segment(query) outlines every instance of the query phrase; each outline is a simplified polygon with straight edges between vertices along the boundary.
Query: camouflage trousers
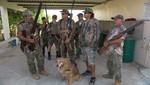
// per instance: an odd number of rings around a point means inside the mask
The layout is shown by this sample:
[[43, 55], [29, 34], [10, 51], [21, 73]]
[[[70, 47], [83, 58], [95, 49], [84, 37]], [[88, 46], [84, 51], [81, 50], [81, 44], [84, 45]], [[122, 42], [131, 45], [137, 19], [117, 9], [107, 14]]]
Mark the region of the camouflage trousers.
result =
[[[41, 51], [41, 50], [40, 46], [39, 48], [37, 48], [33, 51], [27, 50], [24, 52], [27, 57], [27, 60], [28, 68], [31, 73], [32, 74], [38, 73], [37, 72], [36, 67], [36, 63], [37, 65], [38, 69], [37, 67], [38, 71], [39, 72], [44, 71], [44, 59], [43, 55]], [[36, 59], [36, 62], [35, 61]]]
[[115, 80], [120, 80], [121, 82], [121, 74], [122, 60], [122, 56], [119, 55], [115, 52], [112, 53], [114, 54], [107, 55], [107, 63], [108, 73], [114, 76], [115, 76]]
[[44, 37], [40, 38], [42, 39], [42, 47], [45, 47], [43, 48], [48, 47], [48, 37]]
[[79, 39], [77, 34], [74, 38], [75, 39], [75, 43], [76, 49], [79, 45]]
[[76, 35], [74, 39], [75, 39], [75, 42], [76, 52], [75, 56], [77, 57], [81, 55], [82, 54], [80, 50], [82, 48], [79, 48], [80, 41], [79, 40], [78, 35]]
[[93, 49], [95, 48], [85, 47], [83, 47], [82, 50], [82, 56], [83, 54], [82, 58], [85, 63], [87, 60], [90, 65], [95, 65], [95, 63], [96, 59], [95, 61], [96, 53]]
[[[53, 44], [55, 44], [56, 50], [56, 51], [60, 51], [60, 41], [55, 37], [57, 36], [50, 36], [49, 39], [48, 44], [51, 48]], [[49, 50], [51, 50], [50, 48]]]
[[73, 41], [68, 45], [64, 44], [66, 43], [61, 43], [60, 48], [62, 58], [63, 57], [67, 57], [67, 51], [71, 60], [72, 58], [73, 60], [74, 54], [74, 42]]

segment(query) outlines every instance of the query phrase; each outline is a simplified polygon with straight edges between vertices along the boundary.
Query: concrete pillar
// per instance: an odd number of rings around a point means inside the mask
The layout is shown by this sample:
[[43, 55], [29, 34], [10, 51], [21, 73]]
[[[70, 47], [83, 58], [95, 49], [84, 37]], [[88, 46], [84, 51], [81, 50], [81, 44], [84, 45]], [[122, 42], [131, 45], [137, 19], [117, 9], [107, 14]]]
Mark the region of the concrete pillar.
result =
[[0, 12], [1, 10], [0, 14], [1, 13], [3, 28], [4, 34], [4, 39], [6, 40], [10, 38], [10, 33], [9, 24], [8, 15], [7, 8], [3, 6], [0, 6]]

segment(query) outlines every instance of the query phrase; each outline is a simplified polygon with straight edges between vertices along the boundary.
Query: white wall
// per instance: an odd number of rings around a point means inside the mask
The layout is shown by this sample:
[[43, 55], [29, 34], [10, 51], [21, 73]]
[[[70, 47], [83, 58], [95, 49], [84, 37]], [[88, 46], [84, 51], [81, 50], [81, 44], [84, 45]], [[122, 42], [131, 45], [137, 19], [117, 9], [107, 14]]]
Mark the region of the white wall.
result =
[[125, 18], [134, 18], [141, 19], [143, 18], [144, 8], [144, 3], [148, 0], [114, 0], [112, 1], [107, 2], [109, 3], [99, 5], [94, 7], [93, 8], [95, 15], [96, 18], [100, 20], [110, 20], [111, 17], [116, 15], [119, 14], [123, 15]]
[[[135, 19], [139, 20], [143, 19], [144, 15], [144, 7], [145, 9], [144, 3], [145, 3], [150, 0], [115, 0], [111, 1], [107, 2], [109, 3], [99, 5], [94, 7], [93, 8], [95, 15], [96, 18], [100, 20], [111, 20], [111, 17], [116, 16], [114, 15], [120, 14], [124, 16], [126, 18], [137, 18]], [[137, 35], [135, 35], [140, 37], [135, 38], [136, 40], [135, 47], [134, 60], [141, 64], [142, 65], [146, 67], [150, 68], [150, 61], [149, 63], [150, 57], [150, 28], [149, 30], [150, 25], [150, 21], [144, 21], [144, 24], [136, 28], [138, 29], [136, 30], [135, 31]], [[143, 42], [143, 38], [146, 38], [146, 42], [145, 45]], [[145, 46], [144, 48], [143, 45]]]
[[[150, 25], [150, 21], [144, 21], [144, 24], [142, 28], [140, 29], [143, 29], [143, 34], [141, 39], [137, 39], [135, 44], [135, 48], [134, 59], [136, 61], [142, 65], [146, 67], [150, 68], [150, 61], [149, 63], [150, 57], [150, 36], [149, 38], [150, 34], [150, 28], [149, 30]], [[143, 38], [144, 39], [145, 37], [145, 44], [144, 42]]]
[[7, 8], [2, 6], [0, 6], [0, 9], [1, 13], [0, 11], [2, 18], [3, 29], [4, 27], [3, 31], [4, 29], [4, 39], [6, 40], [10, 38], [10, 34], [9, 36], [10, 31], [9, 26], [8, 15]]

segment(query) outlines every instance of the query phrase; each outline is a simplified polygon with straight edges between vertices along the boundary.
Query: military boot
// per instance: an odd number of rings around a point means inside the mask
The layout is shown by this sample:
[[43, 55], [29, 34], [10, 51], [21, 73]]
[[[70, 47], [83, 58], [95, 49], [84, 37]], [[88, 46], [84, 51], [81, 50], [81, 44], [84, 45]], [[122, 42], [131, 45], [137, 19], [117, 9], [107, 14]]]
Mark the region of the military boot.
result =
[[32, 78], [36, 80], [39, 80], [40, 78], [39, 74], [35, 73], [36, 74], [32, 74]]
[[115, 80], [115, 84], [113, 85], [121, 85], [121, 81], [119, 80]]
[[51, 54], [52, 53], [48, 52], [48, 60], [51, 60]]
[[56, 58], [57, 58], [61, 57], [61, 55], [59, 51], [56, 51]]
[[45, 57], [45, 47], [42, 47], [43, 56]]
[[39, 72], [39, 74], [41, 74], [45, 76], [48, 76], [50, 74], [48, 72], [44, 70], [44, 71]]
[[113, 75], [109, 73], [108, 74], [104, 74], [103, 77], [106, 78], [113, 79]]

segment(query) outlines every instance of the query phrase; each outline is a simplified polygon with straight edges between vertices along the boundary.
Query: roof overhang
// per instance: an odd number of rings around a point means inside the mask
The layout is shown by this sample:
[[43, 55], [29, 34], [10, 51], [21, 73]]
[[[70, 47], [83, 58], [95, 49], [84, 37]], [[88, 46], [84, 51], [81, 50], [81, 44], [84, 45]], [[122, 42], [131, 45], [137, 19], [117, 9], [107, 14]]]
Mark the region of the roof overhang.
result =
[[[74, 0], [7, 0], [8, 2], [13, 3], [17, 3], [17, 5], [22, 7], [25, 8], [37, 8], [40, 2], [42, 2], [44, 6], [42, 7], [44, 10], [45, 6], [47, 9], [63, 9], [61, 8], [66, 9], [71, 9], [73, 1]], [[84, 9], [88, 7], [92, 7], [91, 8], [97, 5], [104, 4], [102, 3], [107, 3], [109, 1], [113, 1], [111, 0], [75, 0], [74, 4], [73, 9], [79, 10], [80, 9]]]

